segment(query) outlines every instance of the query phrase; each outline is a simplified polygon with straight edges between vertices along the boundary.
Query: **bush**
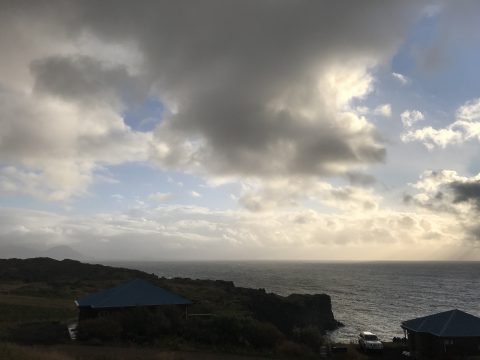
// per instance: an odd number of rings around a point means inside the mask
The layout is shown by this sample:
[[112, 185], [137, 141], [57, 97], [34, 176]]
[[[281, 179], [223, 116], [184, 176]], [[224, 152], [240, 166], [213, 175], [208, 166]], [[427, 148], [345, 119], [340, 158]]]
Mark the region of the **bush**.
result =
[[218, 316], [207, 319], [193, 319], [189, 320], [185, 329], [183, 336], [192, 341], [208, 344], [218, 344], [239, 347], [244, 347], [249, 346], [256, 349], [272, 349], [284, 339], [284, 335], [274, 326], [267, 323], [263, 323], [251, 318], [245, 318], [226, 316]]
[[100, 318], [85, 320], [80, 322], [77, 329], [77, 336], [78, 340], [85, 341], [92, 341], [107, 342], [119, 339], [122, 332], [122, 328], [119, 322], [115, 318], [111, 317], [100, 317]]
[[230, 317], [218, 316], [220, 317], [202, 318], [190, 318], [186, 324], [181, 335], [181, 336], [190, 341], [211, 345], [229, 345], [243, 343], [241, 339], [241, 330], [238, 318]]
[[300, 358], [304, 357], [311, 356], [313, 355], [312, 351], [307, 347], [304, 345], [299, 344], [291, 341], [283, 341], [278, 348], [278, 352], [283, 355], [289, 357], [296, 358]]
[[153, 311], [143, 308], [136, 308], [128, 311], [123, 311], [109, 314], [95, 319], [85, 320], [80, 322], [78, 330], [78, 339], [91, 341], [94, 339], [101, 341], [111, 341], [120, 340], [137, 343], [154, 343], [161, 337], [165, 335], [175, 335], [180, 332], [183, 327], [184, 320], [182, 318], [183, 314], [175, 309], [170, 307], [167, 312], [160, 309]]
[[269, 323], [260, 322], [252, 319], [246, 319], [244, 322], [243, 331], [247, 340], [254, 348], [265, 349], [269, 349], [274, 348], [278, 344], [284, 339], [284, 335], [273, 325]]
[[143, 308], [137, 308], [119, 315], [119, 321], [121, 325], [122, 333], [122, 338], [125, 340], [140, 343], [152, 342], [157, 338], [162, 335], [170, 333], [172, 330], [172, 324], [170, 320], [163, 311], [159, 311], [153, 312]]
[[79, 340], [99, 343], [120, 340], [142, 344], [147, 343], [156, 343], [167, 336], [186, 339], [193, 342], [224, 347], [249, 347], [253, 349], [275, 349], [286, 337], [274, 325], [258, 321], [252, 318], [225, 316], [217, 316], [209, 318], [191, 318], [187, 323], [183, 318], [183, 313], [172, 311], [152, 311], [142, 308], [124, 312], [119, 312], [95, 319], [80, 322], [77, 335]]
[[73, 358], [65, 354], [61, 353], [57, 351], [26, 346], [19, 346], [14, 344], [4, 343], [0, 343], [0, 359], [5, 360], [73, 360]]
[[59, 322], [42, 322], [40, 323], [28, 323], [20, 324], [9, 329], [7, 333], [7, 339], [10, 341], [25, 344], [45, 344], [45, 345], [65, 342], [69, 340], [69, 337], [67, 327]]
[[292, 335], [294, 340], [299, 343], [306, 345], [315, 351], [319, 351], [323, 343], [323, 338], [321, 333], [318, 328], [311, 326], [307, 327], [301, 328], [294, 328]]

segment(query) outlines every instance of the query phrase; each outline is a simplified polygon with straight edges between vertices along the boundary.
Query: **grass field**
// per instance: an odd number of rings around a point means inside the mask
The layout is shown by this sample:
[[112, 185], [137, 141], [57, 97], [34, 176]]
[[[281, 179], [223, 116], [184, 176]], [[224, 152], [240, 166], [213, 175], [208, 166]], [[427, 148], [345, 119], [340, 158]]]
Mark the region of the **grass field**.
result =
[[76, 318], [76, 311], [74, 303], [71, 299], [61, 299], [53, 297], [30, 296], [13, 294], [11, 293], [19, 288], [21, 284], [2, 284], [0, 287], [0, 337], [4, 334], [7, 328], [15, 324], [42, 321], [62, 321], [67, 322]]

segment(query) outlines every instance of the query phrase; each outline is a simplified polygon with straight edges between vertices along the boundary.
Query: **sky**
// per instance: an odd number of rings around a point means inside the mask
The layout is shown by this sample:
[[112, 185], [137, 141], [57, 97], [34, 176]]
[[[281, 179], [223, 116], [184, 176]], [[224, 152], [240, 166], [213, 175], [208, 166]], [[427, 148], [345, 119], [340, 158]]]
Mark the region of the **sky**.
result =
[[199, 1], [62, 0], [36, 1], [0, 0], [0, 253], [21, 249], [43, 250], [65, 245], [94, 260], [480, 260], [480, 69], [480, 3], [474, 0], [440, 1], [203, 0]]

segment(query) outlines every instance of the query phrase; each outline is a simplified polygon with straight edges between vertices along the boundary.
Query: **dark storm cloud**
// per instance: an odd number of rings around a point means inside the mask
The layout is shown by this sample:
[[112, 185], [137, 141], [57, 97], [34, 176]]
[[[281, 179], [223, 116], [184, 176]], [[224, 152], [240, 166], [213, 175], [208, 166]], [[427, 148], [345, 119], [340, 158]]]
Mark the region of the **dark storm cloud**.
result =
[[40, 93], [46, 93], [72, 101], [94, 102], [99, 101], [114, 101], [129, 100], [137, 90], [135, 79], [128, 72], [124, 66], [116, 65], [108, 65], [94, 58], [87, 56], [61, 56], [56, 55], [33, 61], [30, 68], [32, 73], [35, 78], [35, 90]]
[[477, 210], [480, 210], [480, 180], [475, 182], [454, 182], [449, 185], [452, 190], [454, 195], [454, 203], [471, 202], [476, 206]]
[[[386, 156], [382, 138], [373, 124], [350, 110], [350, 100], [368, 95], [373, 85], [372, 68], [389, 60], [403, 40], [410, 26], [421, 16], [423, 2], [347, 1], [258, 1], [254, 0], [154, 1], [32, 1], [31, 2], [6, 1], [0, 4], [3, 22], [9, 24], [0, 38], [1, 50], [11, 51], [16, 39], [35, 39], [30, 52], [17, 56], [29, 67], [34, 89], [33, 97], [43, 107], [42, 97], [56, 97], [67, 103], [78, 103], [84, 110], [100, 103], [120, 115], [133, 98], [141, 103], [147, 98], [158, 98], [166, 110], [150, 142], [141, 145], [149, 148], [150, 160], [165, 168], [210, 175], [252, 176], [257, 177], [346, 175], [351, 182], [369, 183], [370, 179], [350, 175], [362, 170], [365, 164], [383, 162]], [[138, 57], [136, 64], [108, 50], [115, 47]], [[41, 152], [43, 146], [34, 137], [26, 140]], [[48, 144], [58, 141], [49, 130], [43, 140]], [[11, 119], [1, 119], [10, 127]]]
[[[378, 1], [357, 2], [345, 1], [209, 1], [71, 1], [24, 4], [21, 13], [31, 16], [37, 13], [47, 21], [58, 23], [72, 39], [88, 33], [106, 44], [135, 44], [143, 60], [141, 79], [167, 107], [172, 108], [172, 115], [156, 130], [156, 141], [165, 148], [161, 156], [154, 152], [152, 156], [161, 166], [176, 167], [194, 163], [214, 174], [282, 175], [289, 174], [328, 175], [344, 174], [357, 165], [384, 161], [385, 151], [381, 139], [373, 125], [351, 113], [344, 113], [342, 109], [350, 99], [368, 93], [368, 68], [387, 59], [398, 45], [406, 31], [419, 14], [420, 4]], [[102, 97], [136, 85], [130, 75], [120, 67], [108, 67], [92, 58], [54, 55], [33, 62], [32, 69], [38, 91], [78, 99]], [[57, 20], [53, 14], [60, 9], [62, 16]]]

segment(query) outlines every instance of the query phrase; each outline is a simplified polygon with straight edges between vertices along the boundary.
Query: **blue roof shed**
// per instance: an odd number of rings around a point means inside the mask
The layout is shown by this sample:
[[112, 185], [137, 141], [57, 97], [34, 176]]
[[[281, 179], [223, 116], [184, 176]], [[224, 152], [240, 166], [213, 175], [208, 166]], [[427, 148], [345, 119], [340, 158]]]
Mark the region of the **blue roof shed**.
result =
[[426, 333], [440, 337], [480, 337], [480, 318], [457, 309], [447, 311], [402, 322], [402, 327], [403, 329], [421, 333]]
[[473, 357], [477, 358], [480, 354], [480, 318], [457, 309], [447, 311], [402, 322], [401, 326], [404, 330], [406, 335], [410, 354], [415, 358], [420, 360], [429, 359], [461, 359]]
[[76, 303], [79, 308], [106, 309], [145, 306], [176, 305], [190, 305], [192, 302], [182, 297], [152, 284], [144, 280], [139, 279], [135, 279], [131, 281], [113, 288], [108, 289], [92, 294], [88, 295], [77, 300]]

